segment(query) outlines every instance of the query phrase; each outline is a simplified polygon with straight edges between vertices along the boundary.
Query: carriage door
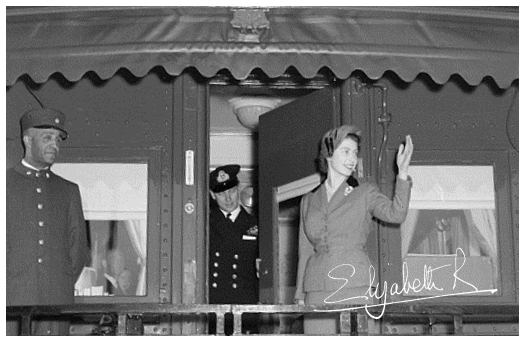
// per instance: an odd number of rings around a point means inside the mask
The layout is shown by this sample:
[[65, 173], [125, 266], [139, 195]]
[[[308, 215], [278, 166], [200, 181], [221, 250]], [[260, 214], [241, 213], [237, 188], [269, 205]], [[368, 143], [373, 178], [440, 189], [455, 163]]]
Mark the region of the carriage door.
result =
[[320, 179], [315, 162], [318, 152], [318, 144], [322, 135], [328, 130], [340, 124], [339, 88], [326, 87], [266, 113], [260, 117], [259, 128], [259, 196], [260, 256], [262, 260], [260, 267], [260, 302], [268, 304], [293, 304], [296, 280], [299, 215], [299, 207], [301, 196], [319, 185]]

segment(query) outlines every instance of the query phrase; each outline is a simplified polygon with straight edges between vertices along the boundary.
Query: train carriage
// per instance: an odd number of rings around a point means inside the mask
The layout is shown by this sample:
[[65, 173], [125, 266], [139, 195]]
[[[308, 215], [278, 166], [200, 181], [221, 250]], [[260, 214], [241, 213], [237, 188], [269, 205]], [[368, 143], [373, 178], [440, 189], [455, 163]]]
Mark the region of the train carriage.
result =
[[[313, 310], [293, 305], [297, 262], [298, 210], [301, 196], [319, 185], [320, 178], [315, 166], [319, 137], [328, 129], [343, 124], [354, 124], [363, 130], [362, 160], [357, 171], [360, 179], [375, 182], [384, 193], [392, 195], [395, 178], [395, 153], [404, 136], [410, 134], [416, 145], [410, 172], [414, 182], [409, 214], [401, 227], [375, 221], [366, 246], [375, 271], [373, 282], [387, 293], [383, 298], [378, 291], [376, 303], [389, 302], [381, 319], [371, 320], [383, 307], [340, 315], [343, 334], [518, 334], [519, 244], [519, 75], [519, 13], [517, 7], [102, 7], [6, 7], [6, 162], [8, 169], [20, 160], [23, 152], [18, 119], [26, 111], [44, 104], [66, 113], [69, 138], [64, 144], [54, 172], [80, 185], [93, 262], [76, 283], [76, 306], [53, 308], [7, 307], [12, 321], [38, 314], [53, 316], [60, 312], [72, 315], [71, 335], [102, 333], [161, 335], [198, 335], [207, 333], [207, 316], [260, 312], [261, 334], [300, 333], [300, 314]], [[209, 172], [219, 165], [238, 163], [243, 206], [259, 220], [260, 289], [258, 305], [208, 305]], [[235, 321], [235, 334], [240, 334], [240, 321]]]

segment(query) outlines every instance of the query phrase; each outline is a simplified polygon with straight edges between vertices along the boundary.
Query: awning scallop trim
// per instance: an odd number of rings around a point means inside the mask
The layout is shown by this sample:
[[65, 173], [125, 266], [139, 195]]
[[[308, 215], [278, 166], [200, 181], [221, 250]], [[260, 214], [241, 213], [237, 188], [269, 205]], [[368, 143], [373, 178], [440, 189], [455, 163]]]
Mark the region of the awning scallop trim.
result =
[[412, 81], [421, 73], [427, 73], [436, 83], [445, 84], [451, 75], [458, 74], [470, 85], [477, 85], [487, 76], [492, 77], [499, 87], [506, 88], [519, 77], [519, 22], [517, 9], [421, 8], [273, 8], [264, 11], [270, 27], [261, 31], [258, 43], [241, 41], [242, 34], [230, 24], [234, 10], [226, 8], [108, 8], [48, 8], [7, 10], [7, 76], [7, 85], [13, 85], [21, 75], [27, 74], [37, 83], [45, 82], [52, 74], [59, 72], [70, 81], [78, 81], [86, 72], [93, 71], [102, 79], [109, 79], [121, 68], [125, 68], [138, 77], [145, 76], [153, 67], [162, 66], [170, 75], [179, 75], [185, 68], [194, 67], [205, 77], [212, 77], [220, 70], [227, 69], [237, 79], [245, 79], [256, 68], [260, 68], [270, 77], [279, 77], [292, 65], [304, 78], [312, 78], [325, 66], [341, 79], [346, 79], [354, 70], [361, 70], [372, 79], [380, 78], [386, 71], [392, 71], [405, 81]]

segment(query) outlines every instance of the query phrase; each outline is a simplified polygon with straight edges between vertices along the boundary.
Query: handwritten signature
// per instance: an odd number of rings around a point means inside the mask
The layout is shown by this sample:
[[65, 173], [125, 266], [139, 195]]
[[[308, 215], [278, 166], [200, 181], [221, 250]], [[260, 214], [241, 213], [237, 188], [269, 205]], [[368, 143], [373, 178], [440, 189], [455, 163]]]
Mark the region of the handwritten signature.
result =
[[[495, 293], [498, 289], [492, 289], [480, 290], [475, 286], [459, 277], [458, 274], [465, 264], [466, 261], [464, 252], [461, 248], [457, 248], [454, 257], [454, 270], [453, 274], [454, 280], [452, 289], [456, 289], [458, 283], [466, 285], [473, 290], [464, 292], [438, 295], [421, 298], [404, 300], [391, 302], [387, 302], [387, 290], [390, 296], [411, 292], [418, 293], [424, 290], [429, 290], [443, 291], [443, 288], [438, 287], [432, 279], [434, 271], [451, 266], [451, 264], [447, 264], [433, 268], [424, 264], [423, 273], [423, 279], [416, 278], [410, 283], [409, 278], [408, 264], [403, 261], [402, 272], [403, 283], [401, 288], [397, 283], [393, 283], [389, 289], [387, 281], [384, 282], [384, 286], [381, 293], [377, 287], [373, 287], [376, 275], [375, 268], [371, 265], [369, 269], [370, 280], [368, 289], [363, 296], [356, 296], [338, 300], [329, 300], [336, 297], [337, 293], [347, 285], [349, 279], [345, 277], [335, 277], [332, 273], [341, 268], [351, 267], [350, 279], [355, 273], [355, 267], [350, 264], [341, 264], [331, 269], [327, 276], [335, 280], [343, 280], [344, 282], [338, 289], [324, 300], [324, 304], [335, 304], [351, 300], [359, 300], [366, 301], [372, 298], [383, 300], [381, 304], [368, 305], [352, 307], [342, 309], [326, 310], [316, 310], [318, 311], [329, 312], [353, 310], [357, 309], [364, 308], [369, 316], [374, 319], [380, 319], [383, 315], [385, 311], [386, 305], [391, 304], [418, 301], [435, 298], [450, 296], [463, 295], [488, 292]], [[380, 316], [375, 316], [370, 313], [368, 308], [382, 306], [382, 310]]]

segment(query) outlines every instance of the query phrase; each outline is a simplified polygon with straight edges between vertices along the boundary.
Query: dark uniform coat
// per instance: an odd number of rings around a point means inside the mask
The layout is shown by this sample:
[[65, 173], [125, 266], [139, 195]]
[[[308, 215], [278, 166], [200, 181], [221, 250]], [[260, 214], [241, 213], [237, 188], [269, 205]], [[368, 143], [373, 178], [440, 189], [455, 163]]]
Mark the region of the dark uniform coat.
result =
[[6, 301], [6, 306], [35, 305], [61, 305], [74, 303], [74, 285], [84, 265], [89, 265], [89, 255], [85, 225], [79, 189], [77, 185], [62, 178], [49, 170], [42, 170], [38, 172], [20, 163], [6, 171]]
[[217, 206], [210, 210], [209, 261], [209, 304], [258, 304], [258, 282], [255, 263], [258, 253], [257, 219], [250, 215], [241, 205], [241, 210], [234, 223], [224, 215]]
[[[370, 183], [366, 183], [350, 189], [344, 181], [328, 203], [325, 183], [314, 191], [305, 195], [302, 199], [300, 216], [299, 253], [296, 300], [304, 300], [307, 293], [312, 292], [320, 292], [328, 296], [332, 295], [331, 300], [345, 299], [347, 297], [337, 297], [336, 292], [343, 294], [353, 288], [368, 287], [370, 282], [369, 270], [371, 263], [364, 249], [366, 241], [372, 227], [372, 217], [391, 223], [402, 223], [406, 218], [410, 196], [411, 180], [402, 180], [398, 176], [393, 200], [382, 194], [376, 186]], [[341, 290], [345, 280], [348, 281]], [[355, 268], [354, 272], [349, 265]]]

